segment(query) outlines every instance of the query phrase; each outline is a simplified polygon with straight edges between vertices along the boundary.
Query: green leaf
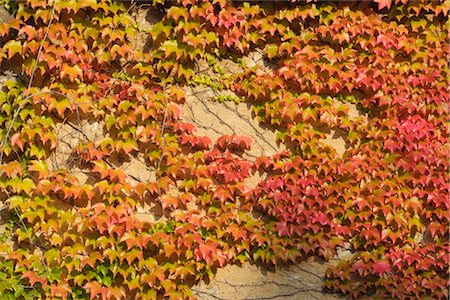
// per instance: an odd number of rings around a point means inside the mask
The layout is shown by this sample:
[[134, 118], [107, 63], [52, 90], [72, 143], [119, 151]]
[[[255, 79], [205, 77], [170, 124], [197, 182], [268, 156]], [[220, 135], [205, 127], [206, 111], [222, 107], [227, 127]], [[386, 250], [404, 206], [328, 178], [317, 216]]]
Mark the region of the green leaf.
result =
[[33, 233], [33, 229], [32, 228], [28, 228], [25, 230], [21, 228], [18, 228], [15, 233], [17, 237], [19, 245], [22, 241], [24, 241], [28, 240], [32, 237]]
[[44, 252], [44, 257], [46, 260], [48, 264], [54, 263], [52, 262], [59, 263], [61, 260], [61, 254], [60, 250], [56, 248], [52, 248]]
[[[116, 121], [116, 117], [112, 115], [108, 116], [108, 117], [105, 122], [106, 124], [107, 129], [110, 130], [115, 123]], [[120, 108], [120, 105], [119, 106]]]
[[161, 48], [164, 52], [164, 57], [166, 58], [170, 56], [171, 54], [175, 53], [176, 60], [177, 58], [178, 60], [181, 56], [183, 52], [183, 50], [179, 48], [178, 42], [175, 40], [167, 40], [169, 41], [165, 41], [161, 47]]
[[121, 111], [125, 112], [129, 110], [129, 109], [132, 105], [132, 103], [128, 100], [123, 100], [125, 101], [121, 101], [118, 107], [118, 111], [121, 112]]
[[87, 40], [90, 38], [92, 38], [92, 40], [96, 40], [98, 38], [99, 32], [98, 30], [92, 27], [88, 27], [84, 29], [83, 35], [86, 41]]
[[419, 28], [426, 28], [427, 22], [425, 19], [421, 19], [417, 21], [411, 21], [411, 27], [413, 31], [413, 32], [417, 32]]
[[[189, 16], [188, 10], [184, 7], [172, 6], [168, 9], [167, 13], [167, 17], [169, 18], [173, 18], [176, 22], [177, 21], [182, 17], [186, 20]], [[160, 23], [156, 24], [155, 25], [155, 26], [159, 24]]]
[[17, 191], [19, 192], [23, 191], [27, 194], [31, 194], [29, 193], [36, 187], [34, 182], [30, 178], [26, 178], [24, 179], [18, 183], [17, 187]]
[[8, 52], [8, 58], [10, 59], [16, 54], [22, 54], [22, 44], [18, 41], [13, 39], [13, 40], [8, 41], [3, 47], [3, 51]]
[[166, 35], [164, 36], [169, 36], [172, 28], [172, 26], [164, 24], [163, 22], [159, 22], [155, 24], [154, 24], [150, 30], [149, 31], [150, 35], [152, 36], [153, 40], [157, 40], [159, 36], [163, 33]]

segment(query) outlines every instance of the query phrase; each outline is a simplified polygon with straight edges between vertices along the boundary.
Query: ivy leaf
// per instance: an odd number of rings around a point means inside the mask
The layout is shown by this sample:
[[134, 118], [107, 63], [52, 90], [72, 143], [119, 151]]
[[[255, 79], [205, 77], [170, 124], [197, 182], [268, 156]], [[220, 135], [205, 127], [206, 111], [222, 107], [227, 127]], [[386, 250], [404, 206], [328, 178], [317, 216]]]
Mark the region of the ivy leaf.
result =
[[136, 141], [132, 139], [128, 139], [125, 141], [121, 141], [119, 140], [116, 145], [116, 151], [118, 152], [122, 151], [127, 155], [134, 150], [138, 150], [138, 145]]
[[178, 60], [182, 56], [183, 52], [183, 50], [179, 48], [178, 42], [175, 40], [167, 40], [169, 41], [165, 41], [161, 47], [164, 53], [164, 57], [167, 58], [173, 54], [175, 54], [175, 58]]
[[381, 261], [378, 262], [374, 262], [372, 266], [374, 275], [375, 274], [380, 275], [387, 273], [391, 271], [391, 268], [389, 264], [385, 262]]
[[11, 59], [15, 54], [19, 54], [22, 55], [22, 43], [21, 45], [20, 41], [14, 40], [9, 40], [3, 47], [3, 51], [7, 52], [8, 54], [8, 59]]
[[215, 190], [214, 197], [212, 198], [219, 200], [219, 202], [223, 204], [227, 202], [229, 200], [233, 201], [233, 197], [231, 193], [228, 189], [222, 188]]
[[45, 279], [39, 276], [35, 271], [30, 270], [24, 273], [23, 274], [21, 278], [27, 278], [31, 286], [33, 286], [38, 282], [44, 284], [45, 280]]
[[216, 144], [220, 150], [230, 149], [231, 150], [237, 150], [241, 151], [250, 149], [252, 143], [252, 139], [250, 137], [232, 134], [233, 135], [224, 135], [218, 138]]
[[[153, 40], [157, 40], [163, 32], [166, 37], [170, 36], [170, 33], [173, 27], [168, 24], [164, 24], [163, 22], [159, 22], [155, 24], [154, 24], [150, 30], [150, 35], [152, 36]], [[176, 6], [174, 6], [170, 8], [174, 8]]]
[[50, 287], [50, 292], [52, 297], [60, 297], [63, 299], [67, 299], [67, 295], [72, 292], [72, 290], [67, 283], [59, 282], [61, 283], [56, 284], [52, 284]]
[[250, 149], [253, 142], [251, 138], [246, 136], [236, 136], [236, 142], [238, 146], [238, 148], [244, 150], [248, 150]]
[[166, 209], [170, 207], [178, 208], [179, 203], [179, 199], [176, 197], [168, 195], [163, 195], [165, 196], [161, 197], [161, 202], [163, 209]]
[[237, 224], [232, 224], [227, 227], [227, 232], [231, 233], [232, 237], [233, 235], [234, 240], [240, 240], [238, 239], [246, 240], [247, 234], [247, 233], [246, 229], [241, 226], [240, 226]]
[[122, 261], [124, 257], [127, 262], [130, 266], [137, 258], [139, 262], [140, 261], [143, 259], [143, 254], [141, 250], [137, 249], [133, 249], [130, 251], [125, 253], [121, 253], [123, 254], [120, 258]]
[[[116, 122], [116, 117], [112, 115], [111, 115], [107, 117], [105, 122], [106, 126], [106, 127], [109, 131], [115, 124]], [[119, 110], [121, 109], [119, 104]], [[122, 104], [124, 101], [121, 102], [121, 103]]]
[[412, 20], [411, 23], [411, 25], [413, 32], [417, 32], [419, 28], [426, 28], [427, 24], [427, 21], [425, 19], [421, 19], [417, 21]]
[[174, 120], [178, 120], [180, 117], [182, 111], [180, 106], [178, 104], [174, 103], [168, 103], [167, 110], [169, 114]]
[[28, 168], [28, 170], [32, 172], [36, 172], [38, 175], [38, 180], [43, 179], [48, 177], [50, 173], [46, 162], [41, 160], [34, 160]]
[[67, 65], [69, 64], [63, 64], [60, 71], [60, 75], [61, 79], [68, 77], [70, 82], [74, 82], [76, 78], [82, 78], [83, 73], [81, 68], [77, 65], [73, 66], [74, 67]]
[[208, 240], [204, 243], [199, 245], [199, 247], [196, 251], [195, 253], [197, 260], [204, 260], [208, 263], [210, 263], [212, 259], [214, 253], [216, 253], [216, 245], [213, 241], [209, 240]]
[[4, 173], [10, 178], [14, 177], [17, 173], [20, 176], [22, 176], [23, 172], [22, 166], [20, 162], [16, 161], [12, 161], [6, 164], [0, 165], [0, 174], [3, 173]]
[[269, 45], [267, 45], [265, 49], [265, 53], [267, 53], [267, 56], [271, 59], [279, 55], [279, 47], [277, 45], [271, 44]]
[[186, 265], [180, 265], [182, 266], [178, 266], [175, 270], [174, 275], [181, 278], [181, 279], [185, 279], [187, 276], [191, 275], [195, 275], [195, 270], [192, 266]]
[[168, 9], [167, 13], [167, 17], [169, 18], [173, 18], [176, 21], [178, 21], [181, 17], [185, 19], [186, 19], [189, 17], [189, 13], [185, 7], [172, 6]]
[[33, 189], [34, 190], [36, 188], [35, 183], [29, 178], [25, 178], [17, 183], [17, 191], [19, 192], [23, 191], [27, 194], [29, 195]]
[[3, 37], [4, 37], [8, 34], [10, 29], [10, 25], [7, 23], [3, 22], [1, 23], [0, 24], [0, 36]]
[[83, 35], [86, 40], [88, 40], [90, 38], [94, 41], [96, 40], [99, 34], [99, 31], [96, 29], [92, 27], [88, 27], [84, 29]]
[[97, 297], [100, 291], [102, 286], [99, 282], [95, 281], [89, 281], [83, 286], [84, 288], [89, 290], [90, 298], [90, 300], [91, 300]]
[[387, 9], [391, 9], [390, 8], [392, 4], [392, 0], [376, 0], [373, 2], [378, 3], [378, 9], [381, 10], [386, 7]]
[[24, 148], [24, 142], [21, 138], [21, 134], [20, 132], [16, 132], [11, 138], [11, 145], [13, 148], [16, 144], [23, 152]]

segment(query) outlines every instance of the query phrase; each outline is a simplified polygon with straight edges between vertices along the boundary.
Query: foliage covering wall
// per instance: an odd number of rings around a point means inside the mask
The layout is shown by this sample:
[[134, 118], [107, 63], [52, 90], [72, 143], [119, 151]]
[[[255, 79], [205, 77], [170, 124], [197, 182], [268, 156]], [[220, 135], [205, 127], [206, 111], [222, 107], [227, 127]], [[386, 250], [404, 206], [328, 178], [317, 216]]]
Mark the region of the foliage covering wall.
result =
[[[0, 94], [0, 189], [0, 200], [6, 204], [11, 223], [2, 239], [14, 241], [13, 249], [8, 243], [0, 245], [0, 295], [7, 298], [88, 298], [119, 299], [169, 297], [175, 299], [194, 297], [189, 285], [212, 277], [214, 269], [240, 260], [268, 263], [297, 262], [314, 255], [329, 260], [344, 243], [349, 243], [355, 255], [327, 272], [323, 287], [326, 291], [342, 293], [351, 297], [447, 299], [449, 285], [448, 114], [448, 2], [399, 0], [273, 3], [211, 1], [187, 1], [153, 3], [164, 17], [147, 31], [130, 16], [137, 5], [130, 1], [20, 1], [14, 21], [0, 25], [1, 68], [15, 70], [20, 80], [6, 82]], [[253, 162], [241, 155], [252, 146], [249, 137], [226, 135], [215, 141], [196, 135], [194, 126], [179, 120], [185, 86], [199, 84], [232, 90], [250, 104], [261, 124], [277, 130], [279, 141], [289, 149], [271, 157], [259, 157]], [[242, 57], [257, 48], [262, 49], [266, 60], [274, 66], [269, 73], [258, 72], [257, 67], [246, 67], [242, 73], [218, 76], [213, 80], [195, 74], [196, 61], [204, 57], [213, 68], [224, 57], [240, 62]], [[80, 142], [71, 155], [71, 163], [60, 169], [49, 168], [49, 158], [61, 143], [56, 128], [65, 123], [80, 131]], [[139, 181], [114, 162], [142, 156], [157, 176], [151, 181]], [[134, 217], [137, 208], [145, 204], [162, 207], [166, 221], [142, 222]], [[343, 132], [347, 148], [343, 157], [320, 141], [330, 130]], [[94, 143], [83, 137], [80, 119], [102, 123], [103, 140]], [[253, 189], [244, 180], [256, 171], [268, 176]], [[142, 34], [149, 36], [145, 52], [135, 49], [132, 42]], [[354, 103], [367, 118], [350, 118], [346, 103]], [[76, 166], [90, 179], [83, 183], [70, 172]]]

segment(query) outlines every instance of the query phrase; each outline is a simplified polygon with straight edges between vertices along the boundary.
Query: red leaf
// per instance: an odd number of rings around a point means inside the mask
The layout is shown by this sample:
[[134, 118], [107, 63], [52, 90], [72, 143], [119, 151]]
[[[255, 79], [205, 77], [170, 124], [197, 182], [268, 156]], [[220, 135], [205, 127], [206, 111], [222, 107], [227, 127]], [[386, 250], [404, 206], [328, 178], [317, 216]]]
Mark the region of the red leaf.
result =
[[389, 264], [385, 262], [379, 261], [381, 262], [377, 262], [373, 263], [372, 267], [373, 269], [373, 273], [378, 275], [382, 275], [383, 274], [391, 271], [391, 268]]
[[196, 250], [196, 256], [197, 260], [201, 260], [202, 259], [209, 263], [211, 262], [213, 255], [216, 251], [217, 244], [210, 240], [207, 240], [204, 244], [200, 244], [199, 248], [200, 249]]
[[176, 197], [168, 195], [164, 195], [166, 196], [161, 197], [161, 204], [164, 210], [165, 209], [169, 207], [174, 207], [175, 209], [178, 207], [179, 203], [179, 199]]
[[240, 239], [245, 240], [247, 236], [247, 232], [244, 227], [240, 226], [237, 224], [232, 224], [227, 227], [227, 232], [228, 232], [233, 236], [234, 240], [236, 240]]
[[218, 147], [222, 151], [226, 149], [242, 151], [251, 149], [250, 148], [252, 143], [252, 139], [250, 137], [231, 134], [233, 135], [224, 135], [219, 138], [216, 143]]
[[11, 146], [14, 147], [14, 145], [18, 145], [21, 150], [23, 151], [24, 149], [24, 143], [21, 139], [21, 134], [20, 132], [16, 132], [11, 138]]
[[67, 299], [67, 294], [72, 291], [71, 290], [67, 283], [60, 283], [57, 285], [52, 284], [50, 287], [51, 295], [53, 297], [57, 296], [58, 297], [62, 297], [63, 299]]
[[235, 138], [238, 145], [240, 149], [242, 149], [249, 150], [253, 141], [252, 140], [250, 137], [244, 136], [236, 136]]
[[174, 132], [175, 131], [179, 133], [183, 133], [192, 134], [195, 128], [195, 125], [191, 123], [177, 123], [173, 125]]
[[169, 103], [167, 107], [167, 109], [169, 113], [174, 120], [178, 120], [179, 119], [182, 112], [181, 108], [178, 104], [174, 103]]
[[273, 167], [274, 162], [273, 159], [269, 158], [270, 157], [261, 156], [256, 159], [254, 165], [255, 163], [255, 166], [258, 170], [263, 169], [261, 170], [266, 170], [269, 168]]
[[44, 285], [45, 281], [46, 282], [45, 278], [39, 277], [39, 276], [35, 271], [31, 271], [31, 270], [24, 273], [21, 278], [27, 278], [31, 286], [32, 286], [37, 282], [38, 282]]
[[8, 163], [0, 166], [0, 174], [4, 173], [9, 177], [10, 177], [11, 179], [12, 175], [19, 174], [19, 176], [22, 176], [23, 171], [22, 169], [22, 165], [17, 161], [12, 161]]
[[222, 188], [215, 190], [214, 196], [213, 198], [218, 200], [222, 203], [224, 203], [228, 200], [233, 200], [233, 197], [230, 191], [226, 189]]
[[99, 282], [95, 281], [89, 281], [91, 282], [87, 282], [84, 286], [85, 289], [89, 289], [90, 299], [91, 300], [97, 297], [99, 292], [102, 287], [102, 286]]
[[385, 6], [387, 9], [391, 9], [390, 8], [392, 4], [392, 0], [376, 0], [373, 2], [378, 3], [378, 9], [380, 10], [384, 8]]

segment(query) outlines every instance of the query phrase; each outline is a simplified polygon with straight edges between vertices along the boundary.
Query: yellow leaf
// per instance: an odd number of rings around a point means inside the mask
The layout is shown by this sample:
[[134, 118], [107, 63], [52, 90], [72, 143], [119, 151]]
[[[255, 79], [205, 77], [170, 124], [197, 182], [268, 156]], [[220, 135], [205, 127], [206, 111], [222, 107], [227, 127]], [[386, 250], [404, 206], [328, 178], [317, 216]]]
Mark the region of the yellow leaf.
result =
[[8, 58], [11, 59], [15, 54], [19, 54], [22, 55], [22, 45], [19, 41], [15, 40], [10, 40], [4, 45], [2, 53], [3, 52], [7, 52], [8, 54]]
[[76, 65], [72, 67], [66, 64], [63, 64], [60, 74], [62, 80], [63, 79], [67, 76], [68, 76], [70, 81], [74, 83], [75, 79], [83, 77], [82, 76], [82, 71], [80, 67]]

